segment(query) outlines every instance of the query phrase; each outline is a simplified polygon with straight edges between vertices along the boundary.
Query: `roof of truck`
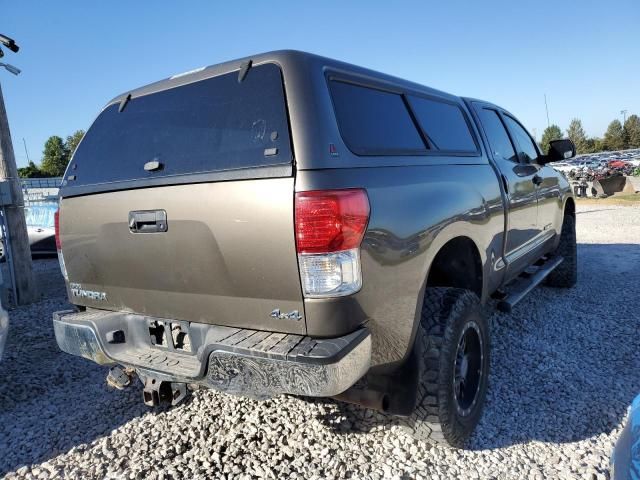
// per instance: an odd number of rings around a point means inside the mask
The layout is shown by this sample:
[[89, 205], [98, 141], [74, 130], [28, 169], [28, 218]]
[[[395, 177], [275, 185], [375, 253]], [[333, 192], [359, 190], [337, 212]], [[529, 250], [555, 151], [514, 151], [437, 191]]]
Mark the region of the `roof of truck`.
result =
[[107, 105], [120, 102], [129, 95], [133, 98], [231, 72], [239, 70], [244, 63], [251, 61], [252, 66], [267, 63], [277, 63], [285, 73], [285, 79], [288, 74], [298, 75], [311, 70], [321, 73], [328, 69], [374, 79], [378, 82], [386, 83], [408, 89], [437, 95], [443, 97], [458, 100], [460, 97], [394, 76], [326, 57], [306, 52], [294, 50], [278, 50], [249, 56], [180, 73], [164, 79], [123, 93], [113, 98]]

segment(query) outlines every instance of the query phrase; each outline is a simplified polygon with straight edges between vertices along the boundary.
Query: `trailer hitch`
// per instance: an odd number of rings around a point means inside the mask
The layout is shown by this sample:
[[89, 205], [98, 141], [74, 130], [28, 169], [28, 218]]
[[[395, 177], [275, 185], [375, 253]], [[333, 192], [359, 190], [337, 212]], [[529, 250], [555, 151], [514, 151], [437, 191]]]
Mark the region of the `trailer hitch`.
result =
[[133, 369], [123, 368], [119, 366], [115, 366], [110, 369], [106, 379], [108, 385], [117, 389], [122, 390], [130, 385], [131, 385], [134, 372]]
[[180, 383], [163, 381], [148, 376], [145, 381], [145, 385], [143, 391], [143, 400], [146, 405], [152, 407], [164, 404], [176, 405], [182, 401], [187, 395], [186, 383]]

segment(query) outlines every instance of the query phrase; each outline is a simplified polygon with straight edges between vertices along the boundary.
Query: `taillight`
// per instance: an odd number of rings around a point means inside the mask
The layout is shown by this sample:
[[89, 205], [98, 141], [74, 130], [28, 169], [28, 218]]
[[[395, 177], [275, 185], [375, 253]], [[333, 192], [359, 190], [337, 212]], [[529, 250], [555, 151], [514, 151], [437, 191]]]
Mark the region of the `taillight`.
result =
[[360, 264], [360, 246], [366, 230], [370, 212], [368, 198], [364, 189], [347, 189], [300, 192], [295, 194], [295, 235], [303, 290], [306, 297], [327, 297], [348, 295], [356, 292], [362, 287], [362, 278]]
[[68, 280], [68, 277], [65, 263], [62, 251], [61, 243], [60, 228], [60, 210], [58, 209], [54, 215], [55, 237], [55, 241], [59, 262], [62, 274], [65, 280]]

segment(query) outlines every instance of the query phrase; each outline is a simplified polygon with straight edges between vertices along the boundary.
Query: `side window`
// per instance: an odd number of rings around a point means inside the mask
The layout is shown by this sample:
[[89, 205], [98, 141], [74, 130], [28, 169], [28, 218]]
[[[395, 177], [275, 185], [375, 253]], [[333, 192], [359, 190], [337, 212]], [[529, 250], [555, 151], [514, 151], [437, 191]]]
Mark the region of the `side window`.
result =
[[420, 154], [426, 152], [426, 147], [412, 119], [401, 95], [393, 93], [334, 80], [329, 84], [338, 123], [343, 140], [354, 153], [361, 155], [391, 155], [396, 154], [403, 155]]
[[463, 113], [459, 106], [445, 102], [412, 96], [408, 96], [409, 102], [418, 122], [432, 144], [433, 149], [442, 151], [477, 152], [477, 147]]
[[531, 138], [523, 127], [516, 121], [508, 115], [504, 115], [505, 121], [510, 131], [515, 138], [518, 148], [518, 152], [523, 162], [530, 163], [534, 162], [538, 157], [538, 153], [534, 144]]
[[517, 163], [518, 159], [515, 151], [505, 128], [496, 111], [491, 109], [481, 108], [478, 113], [488, 139], [493, 155]]

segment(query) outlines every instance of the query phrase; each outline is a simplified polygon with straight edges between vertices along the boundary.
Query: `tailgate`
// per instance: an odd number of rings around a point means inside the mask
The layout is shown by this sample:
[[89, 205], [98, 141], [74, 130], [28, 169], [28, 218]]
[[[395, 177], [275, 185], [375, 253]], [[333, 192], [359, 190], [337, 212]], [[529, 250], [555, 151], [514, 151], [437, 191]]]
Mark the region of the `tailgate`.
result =
[[169, 79], [119, 97], [103, 110], [80, 143], [66, 173], [61, 194], [60, 235], [72, 303], [103, 309], [133, 312], [158, 317], [288, 333], [306, 333], [295, 243], [293, 157], [281, 69], [271, 62], [251, 67], [247, 72], [206, 70], [190, 75]]
[[[293, 220], [293, 177], [285, 178], [168, 186], [106, 193], [62, 199], [60, 213], [62, 245], [69, 283], [82, 286], [69, 292], [72, 303], [103, 309], [134, 312], [153, 316], [214, 324], [292, 333], [305, 333], [304, 320], [271, 318], [274, 309], [286, 312], [298, 311], [303, 316], [303, 304], [296, 256]], [[129, 223], [129, 212], [166, 210], [166, 233], [133, 233]], [[106, 296], [87, 295], [82, 292], [104, 292]]]

